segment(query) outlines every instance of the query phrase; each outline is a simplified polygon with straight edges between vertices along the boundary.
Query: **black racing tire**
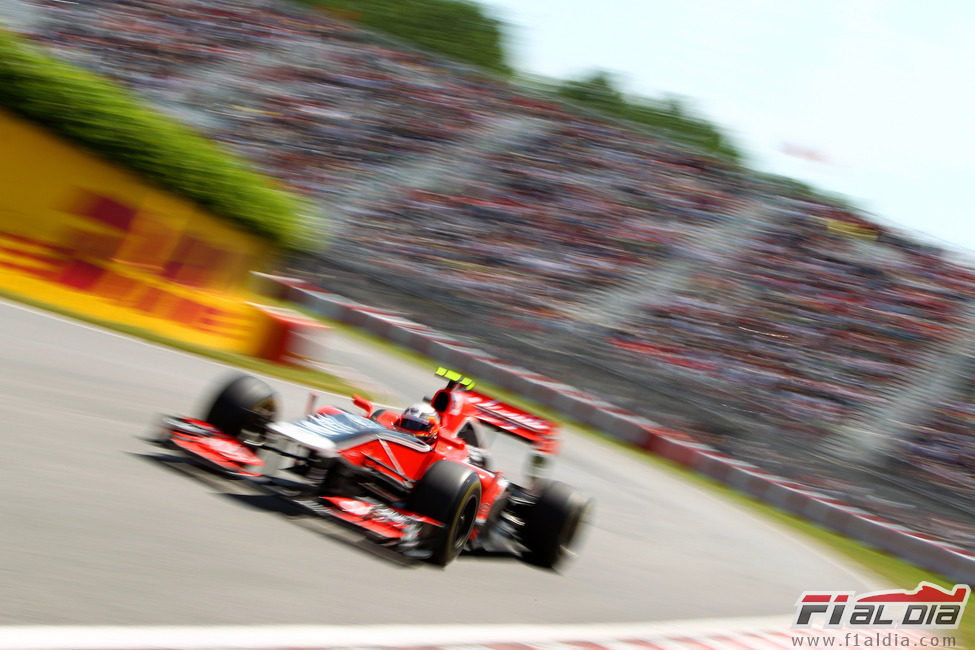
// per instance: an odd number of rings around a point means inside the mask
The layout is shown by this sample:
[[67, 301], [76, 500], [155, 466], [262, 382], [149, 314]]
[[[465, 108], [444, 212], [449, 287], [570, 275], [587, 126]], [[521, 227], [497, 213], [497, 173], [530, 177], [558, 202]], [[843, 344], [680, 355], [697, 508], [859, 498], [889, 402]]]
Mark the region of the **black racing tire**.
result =
[[226, 434], [240, 439], [245, 431], [249, 431], [261, 434], [265, 424], [277, 415], [277, 395], [266, 383], [250, 375], [238, 375], [226, 383], [213, 399], [205, 420]]
[[408, 510], [443, 523], [443, 527], [436, 532], [431, 543], [431, 562], [445, 567], [460, 554], [470, 537], [475, 524], [480, 505], [481, 485], [478, 475], [468, 467], [451, 461], [441, 460], [431, 466], [416, 484], [407, 501]]
[[531, 563], [544, 568], [556, 568], [565, 557], [575, 541], [592, 507], [592, 500], [564, 483], [553, 481], [544, 486], [536, 502], [527, 513], [521, 540], [528, 550], [526, 558]]

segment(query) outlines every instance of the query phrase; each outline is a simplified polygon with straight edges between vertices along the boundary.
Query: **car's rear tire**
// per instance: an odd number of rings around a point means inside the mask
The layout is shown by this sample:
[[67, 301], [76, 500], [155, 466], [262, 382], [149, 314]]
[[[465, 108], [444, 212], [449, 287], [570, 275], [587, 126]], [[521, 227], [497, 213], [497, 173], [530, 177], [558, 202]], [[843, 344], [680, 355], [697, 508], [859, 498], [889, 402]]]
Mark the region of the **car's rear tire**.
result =
[[250, 375], [238, 375], [225, 384], [213, 399], [205, 420], [226, 434], [242, 440], [248, 439], [247, 433], [262, 434], [264, 425], [275, 417], [277, 412], [277, 397], [275, 392], [264, 382]]
[[534, 506], [528, 511], [522, 535], [522, 541], [529, 551], [525, 559], [536, 565], [547, 568], [555, 568], [565, 557], [577, 538], [578, 534], [592, 507], [592, 500], [564, 483], [553, 481], [544, 486]]
[[481, 486], [479, 477], [473, 470], [460, 464], [445, 460], [441, 460], [430, 467], [416, 484], [407, 502], [407, 509], [440, 522], [444, 525], [437, 532], [431, 544], [431, 561], [442, 566], [449, 564], [460, 554], [471, 535], [480, 506]]
[[466, 422], [458, 432], [457, 437], [465, 442], [467, 445], [480, 448], [482, 447], [481, 441], [477, 431], [470, 422]]

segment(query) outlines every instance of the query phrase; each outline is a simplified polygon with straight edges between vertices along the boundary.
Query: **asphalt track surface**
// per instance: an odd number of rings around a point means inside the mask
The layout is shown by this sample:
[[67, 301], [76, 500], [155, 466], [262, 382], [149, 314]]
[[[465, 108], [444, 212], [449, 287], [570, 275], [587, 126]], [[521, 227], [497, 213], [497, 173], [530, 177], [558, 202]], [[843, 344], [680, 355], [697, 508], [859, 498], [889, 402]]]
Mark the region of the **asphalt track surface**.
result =
[[[381, 552], [335, 524], [288, 514], [272, 497], [260, 496], [239, 482], [213, 480], [184, 466], [155, 460], [162, 451], [144, 441], [159, 413], [199, 414], [213, 385], [234, 371], [218, 363], [0, 301], [0, 625], [119, 624], [134, 625], [490, 623], [531, 624], [635, 622], [789, 614], [801, 590], [818, 589], [862, 590], [877, 587], [835, 558], [741, 508], [593, 438], [568, 431], [554, 475], [594, 496], [597, 506], [578, 557], [559, 573], [532, 567], [512, 558], [464, 555], [444, 570], [425, 563], [406, 563]], [[332, 333], [332, 363], [399, 406], [434, 391], [441, 385], [430, 369], [388, 355], [356, 339]], [[309, 391], [297, 385], [267, 379], [282, 394], [285, 418], [302, 416]], [[321, 399], [347, 407], [348, 400], [324, 395]]]

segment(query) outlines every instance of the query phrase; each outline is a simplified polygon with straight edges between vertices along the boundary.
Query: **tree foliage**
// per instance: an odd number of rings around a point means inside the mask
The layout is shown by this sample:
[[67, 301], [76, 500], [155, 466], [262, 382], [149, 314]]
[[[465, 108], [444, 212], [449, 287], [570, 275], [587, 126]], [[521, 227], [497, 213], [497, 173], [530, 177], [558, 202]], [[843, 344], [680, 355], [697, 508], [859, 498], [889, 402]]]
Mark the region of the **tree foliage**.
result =
[[571, 100], [598, 110], [615, 114], [622, 114], [626, 109], [626, 103], [622, 95], [609, 75], [603, 72], [598, 72], [584, 79], [564, 81], [558, 88], [559, 94]]
[[605, 72], [594, 72], [580, 79], [563, 81], [556, 86], [555, 91], [564, 98], [617, 118], [643, 125], [664, 133], [673, 140], [687, 144], [738, 163], [743, 162], [741, 153], [728, 137], [712, 123], [691, 113], [683, 102], [676, 98], [659, 101], [642, 98], [628, 100], [618, 88], [614, 79]]
[[[460, 61], [507, 75], [512, 72], [507, 60], [501, 22], [487, 16], [478, 4], [463, 0], [335, 0], [302, 0], [305, 4], [324, 9], [340, 17], [390, 35], [450, 59]], [[728, 136], [710, 122], [689, 113], [683, 103], [677, 100], [655, 101], [643, 98], [627, 99], [619, 89], [615, 80], [605, 72], [596, 72], [580, 79], [558, 82], [553, 90], [562, 97], [615, 118], [644, 125], [675, 140], [735, 162], [742, 162], [742, 154]]]
[[[501, 23], [485, 14], [480, 5], [464, 0], [336, 0], [301, 0], [306, 4], [324, 9], [342, 18], [390, 35], [450, 59], [460, 61], [507, 75], [512, 72], [507, 60]], [[557, 94], [571, 101], [616, 118], [644, 125], [672, 139], [735, 162], [742, 162], [742, 154], [728, 136], [712, 123], [689, 112], [682, 102], [675, 100], [656, 101], [643, 98], [626, 99], [615, 80], [605, 72], [596, 72], [580, 79], [558, 82], [553, 89]]]
[[369, 28], [383, 32], [453, 60], [470, 64], [506, 75], [512, 71], [506, 60], [501, 23], [485, 14], [480, 5], [464, 0], [370, 0], [366, 3], [359, 0], [301, 0], [306, 4], [333, 12], [343, 19], [355, 21]]
[[247, 168], [243, 162], [181, 124], [146, 107], [117, 85], [83, 69], [52, 59], [10, 32], [0, 29], [0, 106], [41, 125], [114, 163], [133, 170], [163, 188], [193, 201], [214, 214], [236, 222], [248, 230], [279, 243], [297, 242], [299, 200], [285, 191], [272, 187], [267, 178]]

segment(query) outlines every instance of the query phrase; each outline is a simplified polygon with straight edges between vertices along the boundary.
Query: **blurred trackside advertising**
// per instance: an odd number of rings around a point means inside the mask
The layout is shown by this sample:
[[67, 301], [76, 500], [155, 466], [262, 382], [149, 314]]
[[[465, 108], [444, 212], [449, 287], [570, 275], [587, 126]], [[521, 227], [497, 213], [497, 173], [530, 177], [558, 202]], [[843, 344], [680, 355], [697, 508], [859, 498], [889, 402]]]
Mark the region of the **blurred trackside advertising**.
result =
[[257, 267], [270, 253], [270, 245], [189, 203], [150, 186], [131, 173], [108, 164], [33, 125], [0, 110], [0, 290], [85, 315], [135, 327], [192, 344], [252, 354], [260, 345], [266, 317], [247, 301], [245, 285], [250, 270]]

